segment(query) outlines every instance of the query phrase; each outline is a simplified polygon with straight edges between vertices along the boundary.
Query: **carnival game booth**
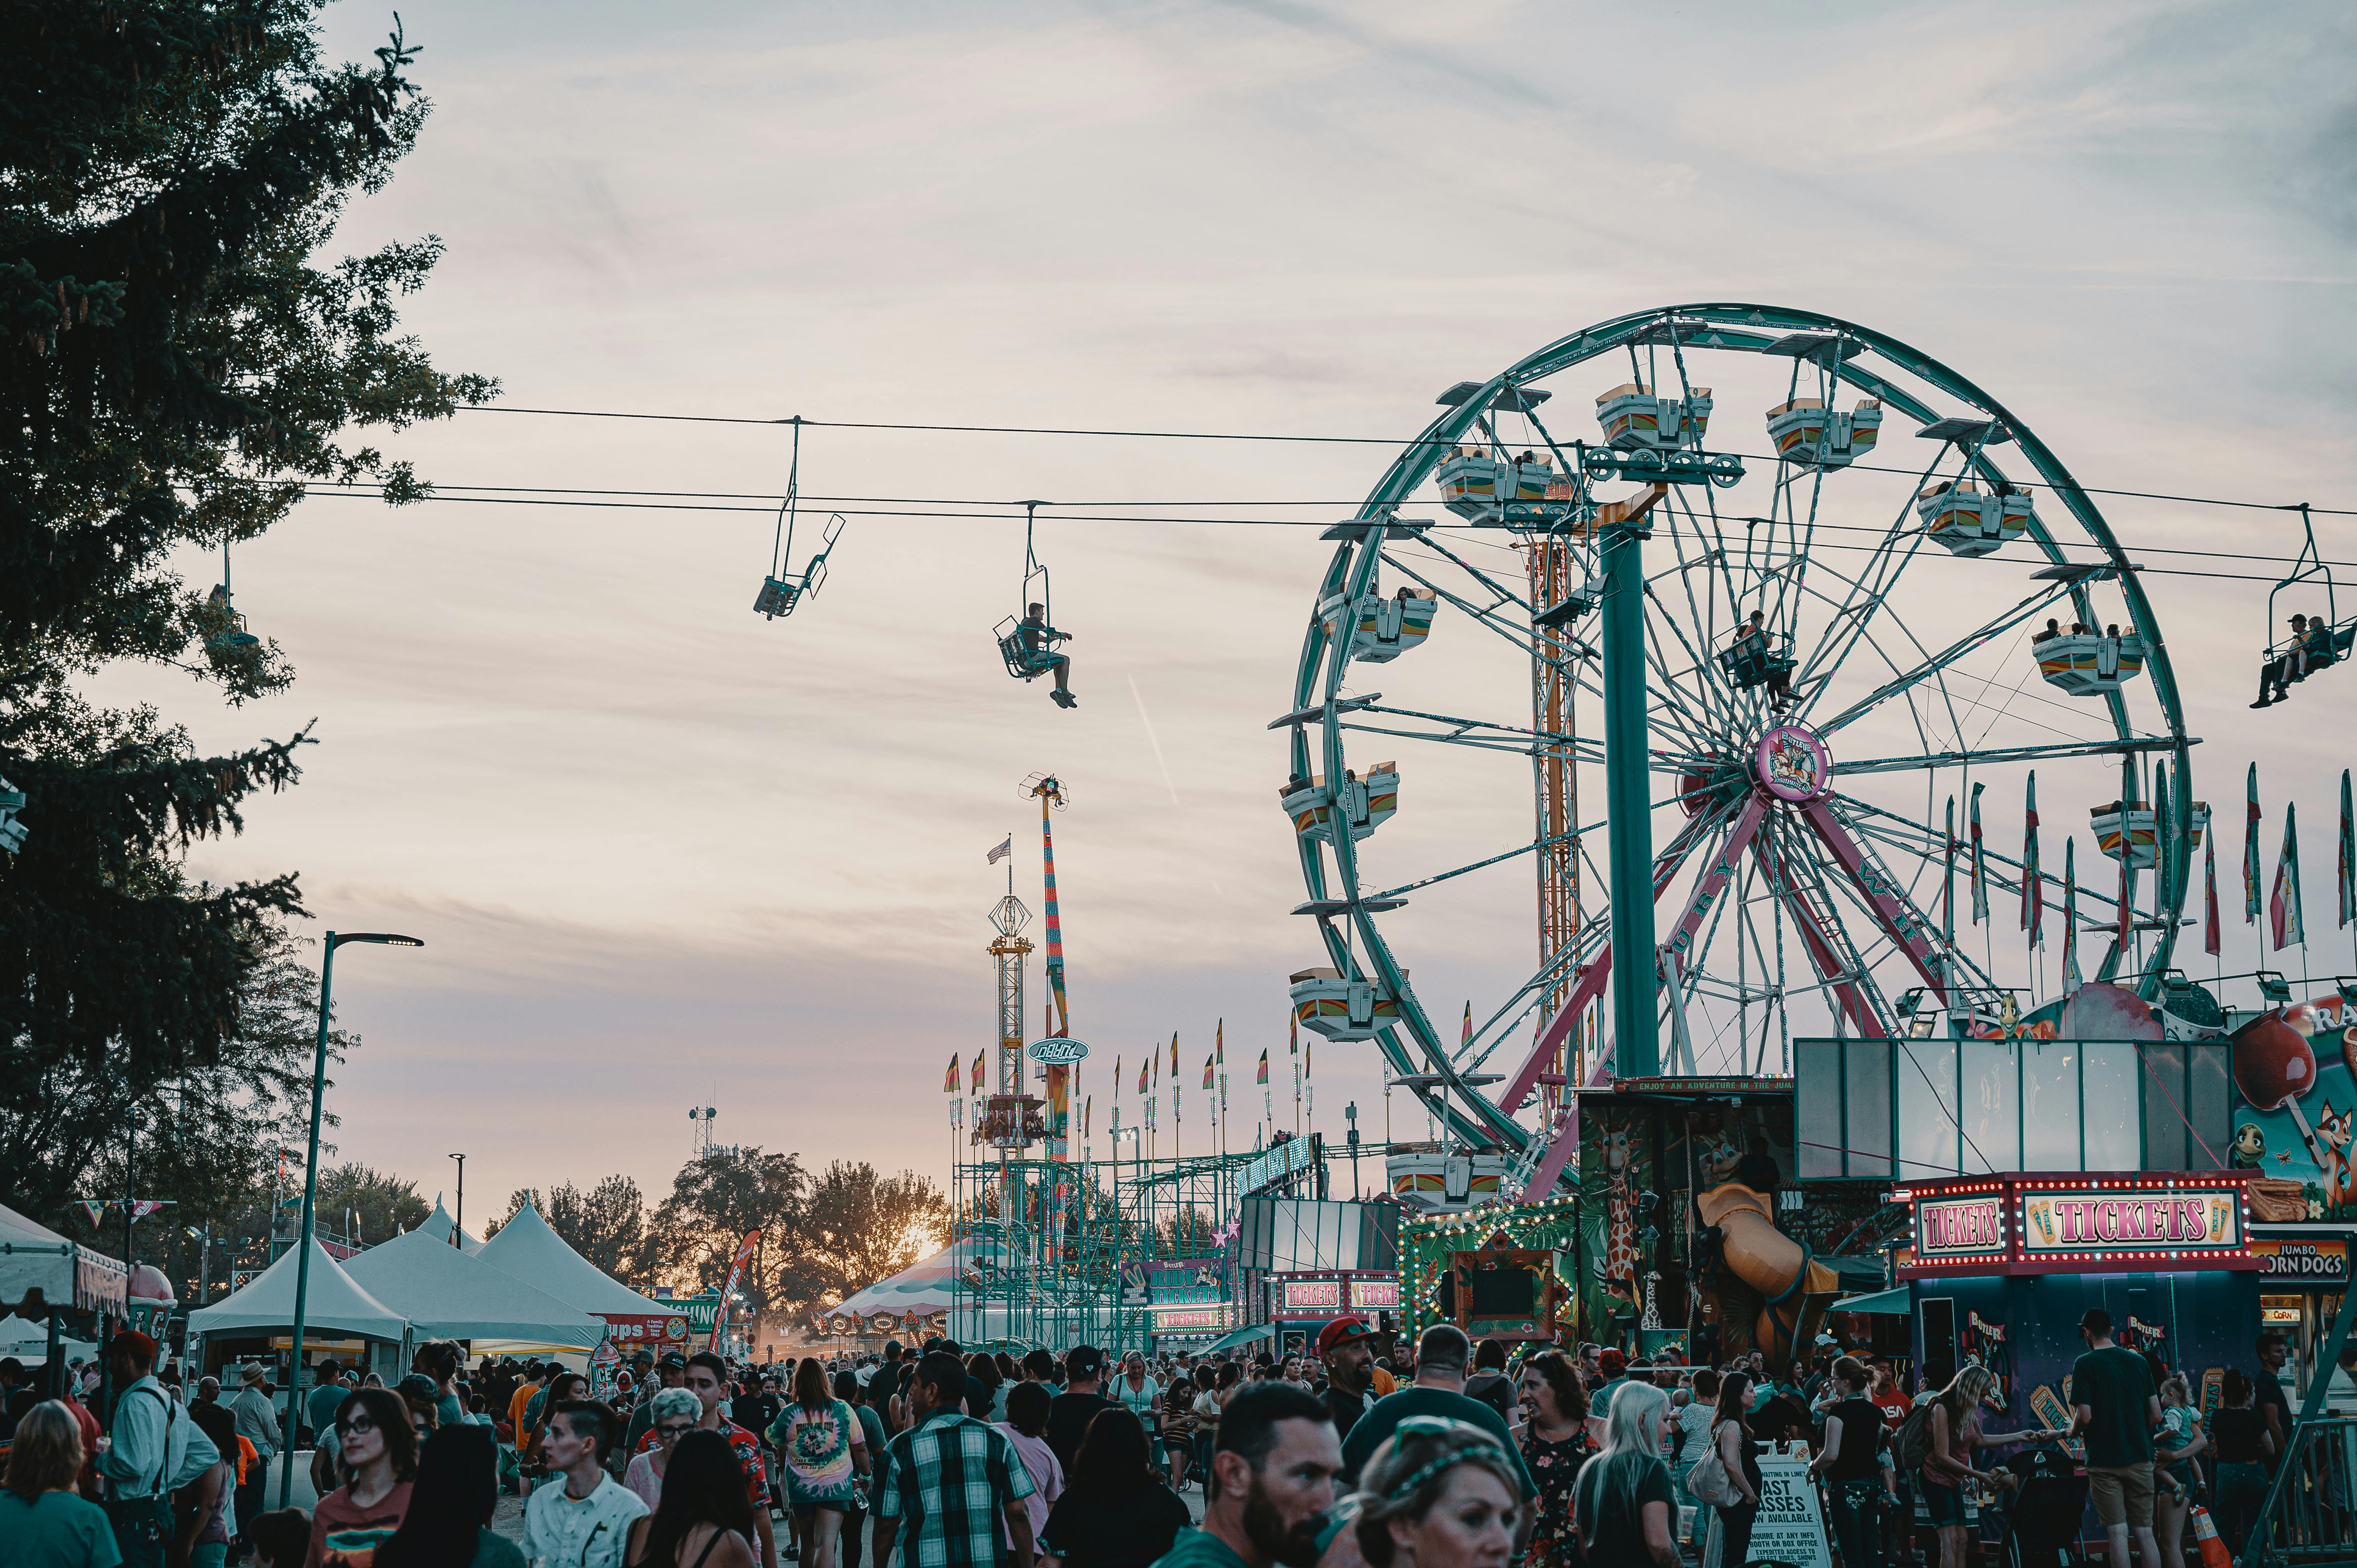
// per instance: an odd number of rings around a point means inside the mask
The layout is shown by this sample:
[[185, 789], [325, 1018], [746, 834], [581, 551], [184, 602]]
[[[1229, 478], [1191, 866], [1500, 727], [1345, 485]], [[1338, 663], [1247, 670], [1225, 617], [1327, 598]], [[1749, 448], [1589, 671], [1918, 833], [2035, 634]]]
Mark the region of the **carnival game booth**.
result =
[[[69, 1341], [94, 1343], [102, 1339], [102, 1315], [120, 1319], [127, 1307], [127, 1270], [122, 1262], [81, 1245], [10, 1208], [0, 1207], [0, 1310], [36, 1328], [30, 1337], [17, 1330], [20, 1339], [38, 1338], [38, 1346], [7, 1351], [27, 1364], [50, 1359], [59, 1371], [74, 1351], [65, 1348]], [[56, 1354], [51, 1354], [51, 1337], [56, 1338]]]
[[1376, 1356], [1393, 1355], [1400, 1320], [1400, 1287], [1397, 1271], [1373, 1272], [1337, 1271], [1307, 1271], [1270, 1274], [1264, 1283], [1269, 1293], [1268, 1322], [1282, 1354], [1314, 1354], [1318, 1335], [1328, 1322], [1346, 1315], [1362, 1316], [1374, 1330]]
[[[483, 1243], [475, 1259], [606, 1325], [606, 1337], [625, 1356], [641, 1348], [686, 1349], [690, 1336], [689, 1319], [674, 1307], [647, 1297], [611, 1278], [575, 1251], [549, 1227], [536, 1208], [528, 1204]], [[587, 1356], [576, 1350], [557, 1352], [554, 1359], [586, 1370]], [[495, 1345], [477, 1348], [502, 1354], [510, 1352]]]
[[344, 1261], [343, 1273], [387, 1308], [407, 1319], [414, 1338], [460, 1341], [469, 1359], [484, 1354], [565, 1359], [587, 1357], [607, 1336], [608, 1324], [471, 1255], [422, 1227]]
[[[314, 1239], [305, 1300], [304, 1366], [295, 1371], [296, 1387], [310, 1388], [313, 1368], [325, 1357], [376, 1372], [389, 1387], [405, 1371], [412, 1328], [407, 1319], [381, 1302], [350, 1277], [340, 1263]], [[300, 1252], [291, 1248], [268, 1269], [222, 1301], [188, 1314], [186, 1363], [198, 1375], [221, 1375], [222, 1369], [245, 1359], [266, 1359], [278, 1365], [291, 1349]]]

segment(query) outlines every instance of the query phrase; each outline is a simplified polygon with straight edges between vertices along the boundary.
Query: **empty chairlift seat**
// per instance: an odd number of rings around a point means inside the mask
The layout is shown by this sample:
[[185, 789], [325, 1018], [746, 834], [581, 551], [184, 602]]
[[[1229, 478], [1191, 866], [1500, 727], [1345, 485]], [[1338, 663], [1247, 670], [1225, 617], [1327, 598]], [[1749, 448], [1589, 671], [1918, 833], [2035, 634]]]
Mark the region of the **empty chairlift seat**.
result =
[[1323, 966], [1297, 972], [1290, 977], [1290, 995], [1295, 1015], [1301, 1026], [1330, 1039], [1349, 1041], [1372, 1040], [1381, 1029], [1398, 1023], [1397, 1000], [1373, 978], [1345, 979], [1337, 969]]
[[1353, 843], [1366, 838], [1395, 811], [1399, 777], [1395, 762], [1381, 762], [1361, 778], [1345, 778], [1337, 797], [1322, 777], [1314, 777], [1305, 785], [1280, 788], [1281, 802], [1298, 837], [1332, 843], [1332, 822], [1337, 812], [1347, 824]]
[[1390, 596], [1373, 592], [1352, 600], [1342, 595], [1324, 601], [1320, 607], [1320, 618], [1329, 639], [1349, 636], [1348, 659], [1384, 663], [1422, 644], [1429, 634], [1438, 605], [1437, 594], [1404, 590]]
[[2034, 516], [2030, 498], [2018, 492], [1987, 493], [1969, 482], [1943, 481], [1917, 494], [1915, 507], [1929, 536], [1954, 554], [1969, 557], [1986, 555], [2023, 536]]
[[1768, 430], [1779, 458], [1824, 467], [1846, 467], [1872, 450], [1878, 439], [1883, 412], [1879, 400], [1867, 398], [1847, 413], [1828, 409], [1823, 398], [1796, 398], [1766, 412]]
[[2126, 682], [2141, 673], [2150, 645], [2133, 634], [2116, 638], [2091, 633], [2066, 634], [2034, 644], [2031, 650], [2047, 682], [2073, 696], [2099, 696], [2120, 691]]
[[1598, 419], [1609, 446], [1629, 451], [1663, 451], [1691, 445], [1698, 447], [1706, 433], [1713, 402], [1709, 387], [1695, 387], [1688, 399], [1657, 396], [1642, 382], [1630, 382], [1614, 388], [1597, 397]]

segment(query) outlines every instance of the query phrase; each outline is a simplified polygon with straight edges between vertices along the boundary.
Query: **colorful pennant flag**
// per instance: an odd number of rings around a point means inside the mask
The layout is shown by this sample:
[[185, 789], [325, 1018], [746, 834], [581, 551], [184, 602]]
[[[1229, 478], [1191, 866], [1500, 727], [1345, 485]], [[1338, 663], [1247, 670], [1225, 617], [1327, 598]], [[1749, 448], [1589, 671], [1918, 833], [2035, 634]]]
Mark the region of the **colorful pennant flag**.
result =
[[1090, 1136], [1090, 1131], [1092, 1119], [1092, 1095], [1084, 1099], [1082, 1123], [1082, 1137], [1085, 1139]]
[[1170, 1050], [1170, 1071], [1175, 1081], [1179, 1070], [1178, 1033], [1174, 1031]]
[[961, 1057], [960, 1053], [953, 1051], [949, 1062], [945, 1074], [943, 1091], [947, 1093], [956, 1093], [960, 1078]]
[[2296, 802], [2287, 802], [2286, 826], [2271, 894], [2270, 906], [2273, 948], [2278, 951], [2288, 945], [2305, 945], [2304, 922], [2296, 830]]
[[2077, 889], [2075, 876], [2075, 836], [2066, 836], [2062, 918], [2064, 927], [2061, 963], [2061, 983], [2064, 994], [2073, 994], [2083, 983], [2078, 959]]
[[979, 1095], [985, 1086], [985, 1053], [978, 1049], [973, 1061], [971, 1072], [971, 1091]]
[[1215, 1047], [1214, 1057], [1219, 1065], [1224, 1066], [1224, 1021], [1222, 1016], [1218, 1022], [1215, 1031]]
[[1152, 1062], [1152, 1057], [1150, 1053], [1149, 1061], [1141, 1063], [1136, 1092], [1143, 1096], [1149, 1092], [1149, 1071]]
[[1209, 1090], [1214, 1088], [1216, 1079], [1215, 1075], [1216, 1066], [1214, 1055], [1207, 1054], [1201, 1086], [1203, 1090]]
[[1465, 1004], [1463, 1017], [1460, 1029], [1460, 1047], [1470, 1044], [1473, 1027], [1470, 1013], [1470, 1003], [1469, 998]]
[[2249, 765], [2246, 779], [2246, 823], [2244, 865], [2245, 925], [2255, 924], [2260, 910], [2261, 855], [2257, 836], [2261, 817], [2256, 781], [2255, 761]]
[[1989, 919], [1988, 895], [1980, 799], [1985, 785], [1975, 783], [1972, 788], [1969, 808], [1969, 842], [1972, 924], [1980, 925]]
[[2040, 853], [2040, 821], [2037, 807], [2035, 769], [2028, 777], [2023, 871], [2021, 928], [2029, 933], [2029, 946], [2033, 949], [2043, 948], [2044, 903]]
[[2341, 785], [2339, 839], [2336, 877], [2339, 925], [2344, 928], [2357, 918], [2357, 810], [2352, 810], [2352, 770], [2344, 768]]
[[1954, 880], [1956, 857], [1959, 844], [1956, 833], [1956, 800], [1952, 794], [1947, 800], [1945, 816], [1943, 878], [1943, 928], [1945, 938], [1953, 945], [1954, 936]]
[[2204, 950], [2208, 955], [2218, 956], [2222, 949], [2222, 921], [2216, 877], [2215, 856], [2216, 833], [2205, 834], [2204, 846], [2204, 895], [2205, 904]]
[[1264, 1086], [1268, 1083], [1269, 1056], [1268, 1049], [1265, 1047], [1260, 1056], [1256, 1079], [1257, 1083]]
[[84, 1212], [91, 1228], [96, 1230], [102, 1225], [106, 1206], [105, 1200], [77, 1200], [77, 1204]]

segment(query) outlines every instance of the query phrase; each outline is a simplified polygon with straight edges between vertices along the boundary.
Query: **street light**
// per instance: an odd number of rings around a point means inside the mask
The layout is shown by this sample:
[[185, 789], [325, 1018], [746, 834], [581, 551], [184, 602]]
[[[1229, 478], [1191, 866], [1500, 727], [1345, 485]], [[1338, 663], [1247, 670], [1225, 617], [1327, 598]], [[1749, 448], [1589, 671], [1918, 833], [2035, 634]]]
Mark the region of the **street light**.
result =
[[297, 1238], [298, 1267], [292, 1329], [292, 1355], [289, 1368], [285, 1450], [281, 1480], [280, 1509], [290, 1506], [293, 1449], [299, 1397], [299, 1372], [304, 1348], [309, 1259], [315, 1214], [325, 1063], [331, 1008], [332, 964], [337, 947], [350, 942], [419, 948], [425, 945], [421, 939], [391, 933], [328, 933], [324, 936], [321, 995], [316, 1047], [305, 1192]]
[[457, 1211], [454, 1219], [451, 1243], [454, 1247], [460, 1247], [463, 1224], [464, 1166], [467, 1156], [464, 1153], [454, 1153], [446, 1156], [457, 1162]]

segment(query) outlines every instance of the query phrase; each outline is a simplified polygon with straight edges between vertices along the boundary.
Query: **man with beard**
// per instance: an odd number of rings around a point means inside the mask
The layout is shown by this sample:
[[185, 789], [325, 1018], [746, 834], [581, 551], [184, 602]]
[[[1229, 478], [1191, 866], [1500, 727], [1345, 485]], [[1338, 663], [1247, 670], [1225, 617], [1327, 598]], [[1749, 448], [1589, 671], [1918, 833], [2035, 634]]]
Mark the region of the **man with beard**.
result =
[[1317, 1397], [1286, 1382], [1263, 1381], [1242, 1387], [1222, 1409], [1207, 1482], [1205, 1510], [1200, 1529], [1181, 1530], [1172, 1550], [1156, 1562], [1157, 1568], [1315, 1568], [1319, 1557], [1319, 1537], [1335, 1499], [1335, 1480], [1340, 1469], [1340, 1448], [1326, 1408]]
[[1328, 1385], [1322, 1396], [1326, 1410], [1334, 1424], [1338, 1442], [1347, 1439], [1351, 1428], [1372, 1403], [1370, 1393], [1372, 1330], [1362, 1316], [1350, 1316], [1326, 1323], [1318, 1336], [1316, 1347], [1328, 1372]]

